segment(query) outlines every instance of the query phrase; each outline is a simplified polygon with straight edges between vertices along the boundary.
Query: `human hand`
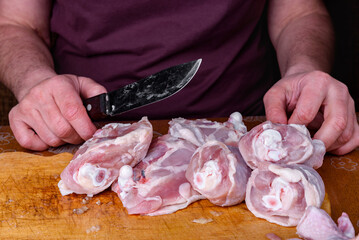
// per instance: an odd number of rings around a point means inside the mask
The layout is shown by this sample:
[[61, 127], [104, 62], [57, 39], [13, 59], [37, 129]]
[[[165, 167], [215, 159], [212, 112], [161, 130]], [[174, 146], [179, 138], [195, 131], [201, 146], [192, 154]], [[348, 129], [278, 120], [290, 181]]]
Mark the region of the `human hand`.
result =
[[41, 82], [28, 91], [28, 92], [10, 112], [9, 117], [10, 126], [19, 144], [25, 148], [38, 151], [46, 150], [49, 146], [56, 147], [65, 143], [78, 144], [90, 138], [97, 129], [90, 119], [80, 97], [87, 98], [106, 92], [105, 88], [88, 78], [71, 75], [57, 75]]
[[[318, 129], [313, 138], [322, 140], [324, 143], [328, 152], [339, 155], [347, 153], [359, 146], [359, 128], [355, 110], [354, 101], [350, 95], [347, 86], [325, 73], [318, 71], [309, 71], [286, 76], [279, 81], [268, 91], [264, 97], [264, 102], [267, 119], [273, 122], [282, 123], [289, 123], [303, 124], [311, 128]], [[288, 121], [287, 114], [290, 116]]]

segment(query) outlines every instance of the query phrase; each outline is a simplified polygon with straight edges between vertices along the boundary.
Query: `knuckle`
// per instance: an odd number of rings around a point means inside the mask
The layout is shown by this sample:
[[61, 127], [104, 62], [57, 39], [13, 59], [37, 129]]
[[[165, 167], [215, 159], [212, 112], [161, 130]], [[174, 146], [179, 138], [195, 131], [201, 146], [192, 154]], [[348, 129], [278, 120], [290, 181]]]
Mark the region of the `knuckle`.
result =
[[46, 143], [50, 146], [55, 147], [59, 146], [63, 143], [62, 142], [59, 138], [53, 137], [48, 139], [47, 139]]
[[31, 98], [34, 98], [40, 101], [44, 99], [44, 92], [42, 88], [38, 86], [36, 86], [29, 90], [29, 96], [31, 96]]
[[66, 80], [66, 79], [68, 79], [61, 75], [57, 75], [55, 76], [50, 79], [49, 79], [48, 83], [52, 85], [52, 86], [55, 85], [59, 85], [63, 84]]
[[11, 121], [14, 120], [16, 117], [16, 113], [17, 109], [18, 108], [14, 107], [9, 111], [8, 117], [10, 122]]
[[17, 140], [19, 144], [23, 147], [27, 149], [31, 149], [32, 147], [33, 139], [28, 136], [24, 135], [20, 135], [22, 136], [18, 136]]
[[274, 98], [278, 97], [278, 95], [279, 97], [282, 91], [280, 88], [275, 85], [276, 86], [274, 86], [267, 91], [263, 97], [263, 101], [265, 105], [266, 104], [270, 103], [273, 99]]
[[322, 82], [326, 82], [330, 80], [331, 79], [333, 78], [327, 73], [317, 70], [315, 72], [314, 70], [312, 74], [314, 78]]
[[338, 139], [337, 141], [341, 144], [343, 144], [349, 142], [351, 140], [352, 134], [350, 133], [343, 133]]
[[63, 111], [63, 114], [66, 119], [70, 121], [76, 120], [79, 116], [81, 114], [81, 110], [82, 106], [76, 105], [77, 104], [68, 103]]
[[347, 125], [347, 118], [343, 116], [338, 116], [340, 117], [336, 117], [334, 121], [334, 125], [333, 126], [335, 130], [339, 132], [343, 132], [345, 129]]
[[300, 109], [296, 111], [297, 115], [297, 119], [298, 118], [300, 122], [304, 123], [308, 123], [312, 121], [313, 119], [314, 111], [311, 109]]
[[64, 123], [61, 121], [62, 122], [57, 122], [56, 129], [54, 130], [56, 135], [58, 135], [56, 136], [62, 139], [70, 137], [72, 134], [72, 129], [68, 124]]

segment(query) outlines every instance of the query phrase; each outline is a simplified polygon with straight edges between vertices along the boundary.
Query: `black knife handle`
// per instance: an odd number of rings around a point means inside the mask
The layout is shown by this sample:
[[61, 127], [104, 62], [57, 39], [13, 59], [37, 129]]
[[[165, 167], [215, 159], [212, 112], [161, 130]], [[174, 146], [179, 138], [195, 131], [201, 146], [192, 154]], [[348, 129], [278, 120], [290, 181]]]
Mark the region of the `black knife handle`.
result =
[[107, 100], [108, 96], [107, 93], [103, 93], [103, 94], [98, 95], [84, 100], [83, 103], [85, 107], [90, 118], [95, 121], [105, 119], [107, 116], [108, 109], [107, 108]]

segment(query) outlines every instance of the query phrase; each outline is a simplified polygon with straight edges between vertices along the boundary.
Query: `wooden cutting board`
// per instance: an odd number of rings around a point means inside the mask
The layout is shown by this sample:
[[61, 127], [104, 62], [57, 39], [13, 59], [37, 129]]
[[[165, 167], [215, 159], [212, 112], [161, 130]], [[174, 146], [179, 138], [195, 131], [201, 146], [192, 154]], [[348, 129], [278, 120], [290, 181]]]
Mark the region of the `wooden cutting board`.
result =
[[[89, 199], [84, 195], [76, 195], [62, 196], [58, 189], [57, 184], [60, 179], [59, 175], [71, 159], [73, 154], [64, 153], [46, 157], [22, 152], [0, 153], [0, 239], [182, 239], [266, 239], [265, 234], [274, 233], [283, 238], [291, 238], [296, 237], [296, 229], [280, 226], [255, 217], [246, 207], [245, 203], [230, 207], [219, 207], [212, 204], [207, 200], [203, 200], [193, 203], [187, 208], [172, 214], [154, 217], [133, 215], [128, 215], [116, 194], [108, 190]], [[212, 221], [204, 224], [192, 222], [196, 219], [202, 219]], [[327, 197], [323, 207], [329, 212], [331, 208]]]

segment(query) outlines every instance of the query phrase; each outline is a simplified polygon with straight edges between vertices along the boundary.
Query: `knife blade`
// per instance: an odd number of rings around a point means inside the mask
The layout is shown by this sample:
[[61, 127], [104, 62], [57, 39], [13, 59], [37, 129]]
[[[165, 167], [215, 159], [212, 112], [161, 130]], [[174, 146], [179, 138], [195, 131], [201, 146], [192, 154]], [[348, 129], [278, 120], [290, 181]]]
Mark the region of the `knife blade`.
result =
[[84, 100], [83, 102], [88, 114], [92, 120], [100, 120], [114, 116], [128, 111], [137, 108], [160, 101], [173, 95], [179, 91], [187, 85], [196, 73], [201, 63], [202, 59], [197, 59], [197, 60], [170, 67], [133, 83], [127, 85], [119, 89], [106, 93], [101, 94]]

